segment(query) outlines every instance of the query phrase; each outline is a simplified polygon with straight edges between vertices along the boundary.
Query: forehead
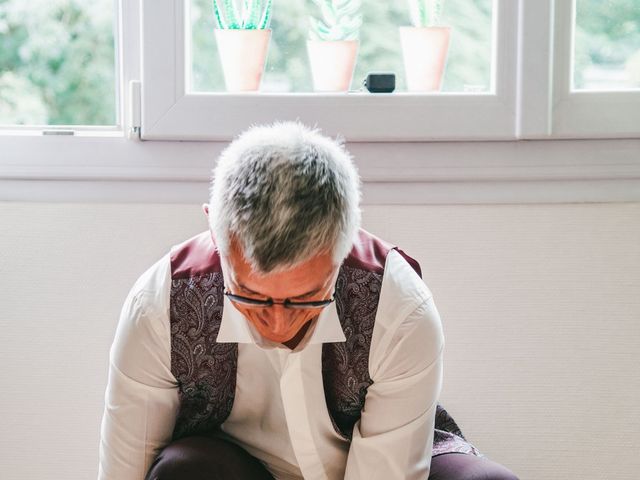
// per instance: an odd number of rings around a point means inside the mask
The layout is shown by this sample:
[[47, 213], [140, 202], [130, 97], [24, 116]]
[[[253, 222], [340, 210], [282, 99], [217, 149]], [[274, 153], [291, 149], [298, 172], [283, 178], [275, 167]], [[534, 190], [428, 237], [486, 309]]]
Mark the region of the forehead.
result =
[[251, 268], [251, 266], [246, 260], [237, 242], [232, 242], [229, 255], [222, 258], [225, 269], [224, 274], [228, 276], [230, 281], [236, 285], [240, 284], [255, 292], [276, 298], [285, 298], [298, 296], [309, 292], [316, 288], [325, 286], [337, 273], [337, 268], [334, 264], [330, 253], [321, 253], [287, 270], [265, 274], [260, 274]]

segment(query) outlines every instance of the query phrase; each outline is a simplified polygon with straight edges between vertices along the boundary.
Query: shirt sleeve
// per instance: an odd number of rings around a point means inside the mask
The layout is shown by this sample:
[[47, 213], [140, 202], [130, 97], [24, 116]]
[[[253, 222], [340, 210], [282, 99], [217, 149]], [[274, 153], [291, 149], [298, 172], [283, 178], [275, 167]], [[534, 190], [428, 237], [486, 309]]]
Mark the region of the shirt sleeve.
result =
[[352, 441], [348, 455], [345, 476], [346, 480], [365, 479], [388, 479], [427, 480], [430, 470], [436, 406], [442, 386], [444, 337], [440, 317], [431, 296], [405, 317], [388, 341], [382, 356], [384, 359], [376, 370], [374, 381], [368, 390], [360, 420], [354, 426]]
[[129, 293], [122, 308], [114, 341], [110, 350], [108, 384], [106, 389], [104, 410], [101, 427], [98, 480], [143, 480], [151, 464], [161, 449], [170, 441], [178, 408], [177, 382], [171, 373], [170, 337], [167, 300], [162, 279], [162, 271], [158, 271], [154, 285], [154, 277], [141, 278]]

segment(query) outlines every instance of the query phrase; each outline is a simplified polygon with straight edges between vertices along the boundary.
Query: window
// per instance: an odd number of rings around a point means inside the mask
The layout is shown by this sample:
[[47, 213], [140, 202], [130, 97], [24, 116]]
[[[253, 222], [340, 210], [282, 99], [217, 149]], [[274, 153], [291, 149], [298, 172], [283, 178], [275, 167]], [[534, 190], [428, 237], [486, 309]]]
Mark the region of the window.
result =
[[[195, 24], [203, 14], [204, 5], [185, 0], [142, 0], [142, 117], [141, 134], [143, 139], [206, 140], [228, 140], [251, 123], [262, 123], [280, 119], [299, 119], [311, 124], [328, 125], [328, 131], [342, 132], [350, 141], [403, 141], [437, 139], [513, 139], [515, 128], [515, 71], [517, 47], [517, 3], [511, 0], [475, 1], [473, 7], [483, 11], [484, 20], [458, 18], [473, 30], [491, 24], [491, 29], [476, 46], [486, 53], [488, 42], [492, 45], [490, 62], [482, 66], [488, 71], [478, 76], [465, 74], [462, 62], [459, 72], [448, 80], [451, 90], [438, 93], [397, 92], [382, 94], [371, 94], [367, 92], [341, 93], [317, 93], [305, 91], [309, 84], [300, 86], [300, 92], [269, 92], [229, 93], [216, 90], [222, 83], [206, 73], [215, 70], [215, 65], [202, 59], [203, 50], [213, 57], [211, 38], [198, 29], [210, 30], [210, 26], [194, 27], [195, 42], [191, 42], [191, 26], [194, 21], [189, 9], [195, 5]], [[272, 85], [277, 82], [288, 84], [281, 78], [288, 62], [300, 61], [301, 55], [291, 55], [289, 60], [278, 60], [274, 52], [275, 63], [272, 72]], [[473, 91], [457, 91], [466, 84]], [[460, 32], [460, 38], [474, 34]], [[490, 80], [491, 90], [487, 89], [487, 74]], [[214, 89], [202, 93], [196, 89]], [[486, 19], [491, 11], [491, 23]], [[193, 81], [188, 75], [193, 69]]]
[[118, 121], [116, 97], [116, 69], [114, 41], [115, 7], [113, 0], [95, 0], [91, 2], [76, 0], [0, 0], [0, 32], [3, 47], [0, 51], [0, 125], [54, 125], [93, 126], [116, 125]]
[[[260, 93], [226, 93], [215, 39], [212, 0], [141, 0], [140, 4], [119, 0], [82, 1], [78, 0], [0, 0], [0, 30], [4, 44], [0, 56], [0, 127], [71, 126], [75, 129], [122, 125], [120, 90], [128, 100], [129, 80], [140, 80], [140, 102], [129, 101], [129, 126], [138, 126], [143, 139], [228, 140], [251, 123], [293, 118], [326, 126], [353, 141], [499, 140], [550, 138], [602, 138], [637, 137], [640, 115], [640, 0], [546, 0], [517, 2], [512, 0], [444, 0], [441, 23], [452, 27], [452, 33], [441, 91], [424, 93], [408, 91], [398, 29], [411, 23], [410, 1], [380, 2], [364, 0], [357, 60], [348, 93], [314, 92], [306, 46], [310, 16], [319, 16], [318, 7], [310, 0], [273, 1], [272, 36]], [[394, 94], [370, 94], [360, 87], [367, 72], [392, 71], [397, 75]], [[128, 30], [125, 46], [116, 56], [117, 31]]]
[[549, 97], [553, 99], [550, 132], [554, 137], [597, 138], [625, 138], [638, 137], [640, 133], [640, 88], [634, 87], [635, 63], [640, 51], [640, 3], [636, 0], [611, 0], [604, 2], [593, 0], [554, 1], [555, 9], [552, 13], [555, 26], [553, 33], [554, 42], [552, 51], [554, 56], [552, 71], [553, 84]]

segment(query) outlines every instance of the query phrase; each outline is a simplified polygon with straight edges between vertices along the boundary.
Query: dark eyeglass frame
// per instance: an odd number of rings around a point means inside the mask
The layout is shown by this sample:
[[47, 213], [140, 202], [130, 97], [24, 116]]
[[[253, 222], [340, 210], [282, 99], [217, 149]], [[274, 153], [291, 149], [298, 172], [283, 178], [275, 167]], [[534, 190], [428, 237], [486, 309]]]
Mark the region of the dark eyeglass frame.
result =
[[333, 296], [329, 299], [305, 302], [295, 302], [288, 299], [277, 302], [270, 298], [263, 300], [256, 299], [233, 294], [226, 290], [223, 294], [233, 301], [246, 306], [251, 307], [269, 308], [275, 304], [282, 304], [285, 308], [294, 309], [321, 309], [329, 305], [336, 300]]

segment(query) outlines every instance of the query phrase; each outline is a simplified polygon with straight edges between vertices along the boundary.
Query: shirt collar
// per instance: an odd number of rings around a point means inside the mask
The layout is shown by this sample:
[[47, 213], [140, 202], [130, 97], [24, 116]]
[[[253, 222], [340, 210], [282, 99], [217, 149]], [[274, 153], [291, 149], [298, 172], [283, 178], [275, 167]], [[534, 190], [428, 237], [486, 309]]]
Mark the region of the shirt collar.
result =
[[[289, 350], [286, 346], [262, 338], [257, 331], [235, 307], [225, 294], [221, 322], [216, 342], [223, 343], [252, 343], [263, 349], [283, 348]], [[307, 344], [315, 344], [345, 342], [346, 338], [341, 327], [334, 300], [329, 306], [322, 309], [318, 317], [309, 328], [304, 337], [294, 351], [303, 350]]]

